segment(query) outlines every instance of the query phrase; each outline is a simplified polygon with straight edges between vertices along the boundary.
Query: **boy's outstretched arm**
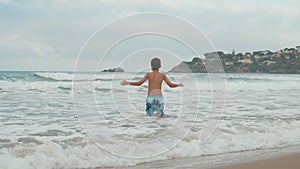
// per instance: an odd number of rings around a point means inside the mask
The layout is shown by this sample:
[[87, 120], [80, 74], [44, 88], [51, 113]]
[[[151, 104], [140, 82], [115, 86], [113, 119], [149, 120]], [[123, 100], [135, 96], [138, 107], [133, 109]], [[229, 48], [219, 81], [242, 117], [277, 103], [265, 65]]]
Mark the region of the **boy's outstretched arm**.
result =
[[130, 82], [126, 80], [121, 81], [121, 85], [124, 85], [122, 86], [126, 85], [130, 85], [139, 86], [145, 82], [148, 78], [149, 74], [148, 76], [148, 73], [146, 74], [145, 75], [140, 81], [134, 82]]
[[179, 87], [183, 87], [183, 84], [181, 83], [176, 84], [171, 82], [164, 73], [163, 78], [163, 79], [167, 84], [168, 86], [172, 88]]

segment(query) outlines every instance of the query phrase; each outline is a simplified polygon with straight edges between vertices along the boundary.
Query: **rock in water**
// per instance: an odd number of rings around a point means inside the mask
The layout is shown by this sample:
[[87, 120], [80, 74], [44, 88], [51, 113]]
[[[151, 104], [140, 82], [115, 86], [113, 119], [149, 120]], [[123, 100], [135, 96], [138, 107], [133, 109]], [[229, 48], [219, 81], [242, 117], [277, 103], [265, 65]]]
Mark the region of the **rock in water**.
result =
[[101, 72], [124, 72], [124, 69], [123, 69], [119, 67], [118, 68], [106, 69]]
[[188, 62], [184, 61], [180, 63], [180, 64], [176, 66], [171, 69], [171, 72], [182, 73], [205, 73], [207, 72], [205, 67], [200, 58], [196, 57], [190, 62]]

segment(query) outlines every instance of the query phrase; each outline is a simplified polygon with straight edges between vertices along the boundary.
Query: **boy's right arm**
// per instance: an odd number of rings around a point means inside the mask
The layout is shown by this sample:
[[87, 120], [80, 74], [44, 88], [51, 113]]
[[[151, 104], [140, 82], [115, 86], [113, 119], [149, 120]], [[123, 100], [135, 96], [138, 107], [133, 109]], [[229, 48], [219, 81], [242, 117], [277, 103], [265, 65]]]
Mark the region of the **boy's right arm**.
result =
[[136, 82], [131, 82], [124, 80], [121, 82], [121, 85], [124, 85], [122, 86], [126, 85], [130, 85], [139, 86], [145, 82], [148, 78], [149, 74], [147, 72], [145, 75], [140, 81]]
[[168, 86], [172, 88], [179, 87], [183, 87], [183, 84], [181, 83], [176, 84], [171, 82], [164, 73], [163, 75], [163, 79], [167, 84]]

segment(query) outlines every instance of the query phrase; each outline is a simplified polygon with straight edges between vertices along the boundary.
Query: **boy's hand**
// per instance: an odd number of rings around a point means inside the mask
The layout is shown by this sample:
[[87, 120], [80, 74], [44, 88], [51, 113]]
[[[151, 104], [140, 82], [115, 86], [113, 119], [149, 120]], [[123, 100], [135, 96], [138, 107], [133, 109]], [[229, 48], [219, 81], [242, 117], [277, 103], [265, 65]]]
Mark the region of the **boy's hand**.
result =
[[181, 82], [180, 84], [179, 82], [178, 87], [184, 87], [184, 86]]
[[123, 80], [122, 82], [121, 80], [121, 84], [122, 86], [126, 85], [130, 85], [130, 82], [129, 82], [125, 80]]

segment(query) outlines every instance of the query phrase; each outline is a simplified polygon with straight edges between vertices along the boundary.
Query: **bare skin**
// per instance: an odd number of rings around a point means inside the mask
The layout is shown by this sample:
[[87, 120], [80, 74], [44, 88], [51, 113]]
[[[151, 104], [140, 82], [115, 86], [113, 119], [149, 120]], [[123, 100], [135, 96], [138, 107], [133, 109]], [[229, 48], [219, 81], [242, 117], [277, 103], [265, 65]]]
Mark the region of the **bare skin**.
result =
[[[165, 81], [168, 86], [172, 88], [179, 87], [183, 87], [183, 84], [181, 83], [176, 84], [171, 82], [167, 77], [165, 74], [159, 72], [159, 69], [155, 68], [152, 68], [152, 72], [146, 73], [142, 79], [136, 82], [131, 82], [124, 80], [121, 83], [121, 85], [128, 85], [139, 86], [143, 84], [147, 79], [148, 81], [148, 96], [158, 96], [162, 95], [161, 86], [162, 86], [162, 82]], [[158, 116], [161, 118], [164, 116], [162, 115]]]
[[125, 80], [121, 82], [121, 85], [128, 85], [139, 86], [143, 84], [147, 79], [148, 81], [148, 96], [158, 96], [162, 95], [161, 86], [162, 86], [162, 82], [165, 81], [168, 86], [172, 88], [179, 87], [183, 87], [183, 84], [181, 83], [177, 84], [173, 83], [169, 80], [165, 74], [161, 73], [160, 73], [158, 69], [152, 69], [152, 72], [146, 73], [144, 77], [139, 81], [135, 82], [130, 82]]

